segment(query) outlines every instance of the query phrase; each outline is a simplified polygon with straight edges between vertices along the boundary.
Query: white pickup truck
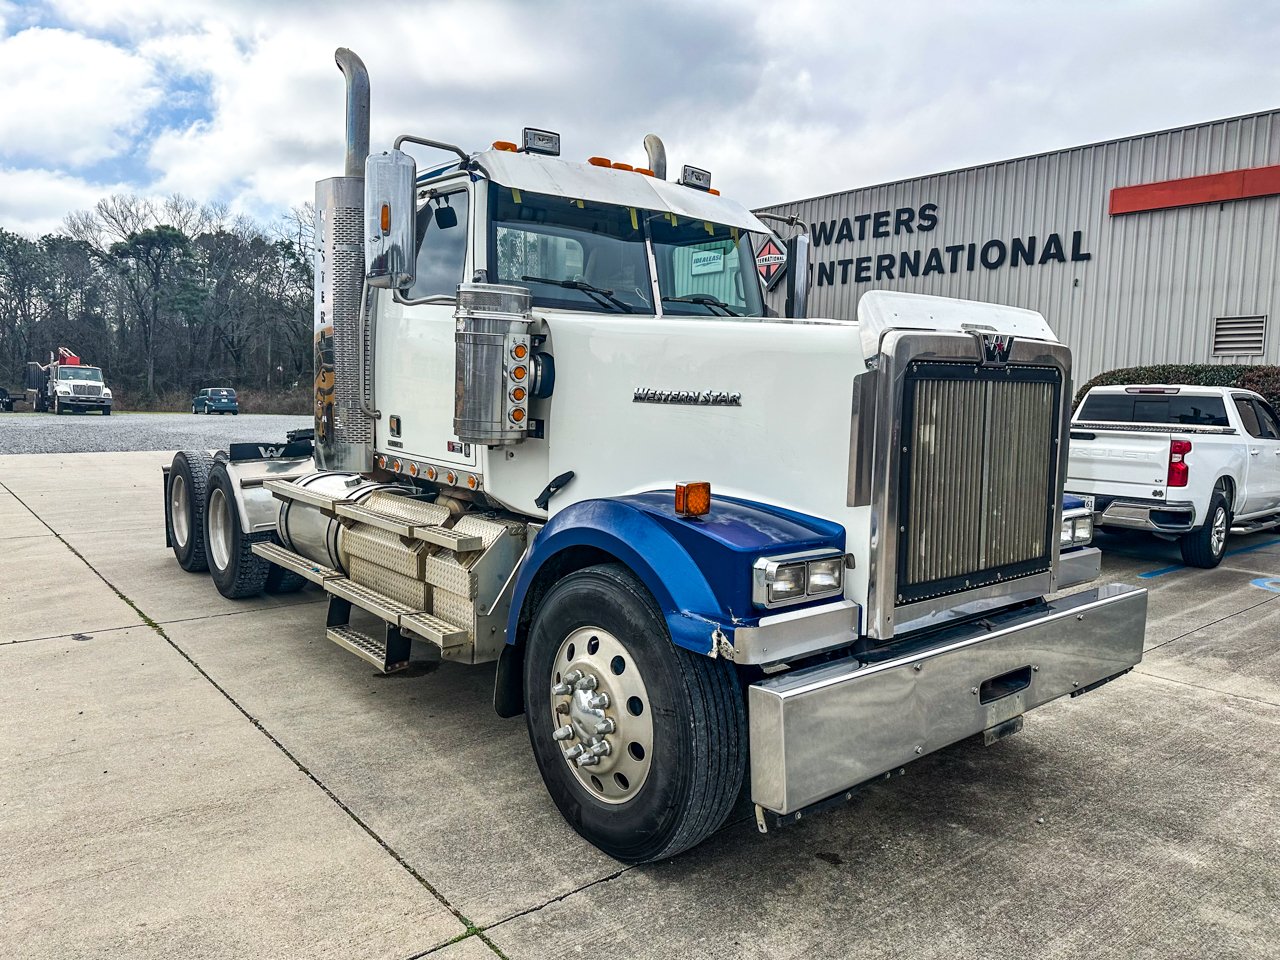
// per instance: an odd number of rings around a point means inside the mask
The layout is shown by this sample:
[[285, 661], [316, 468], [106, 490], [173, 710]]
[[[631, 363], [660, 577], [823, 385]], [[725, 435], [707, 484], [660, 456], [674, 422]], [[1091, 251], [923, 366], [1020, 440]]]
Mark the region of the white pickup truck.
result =
[[1094, 498], [1096, 527], [1140, 529], [1179, 543], [1186, 564], [1213, 568], [1222, 560], [1228, 533], [1247, 533], [1280, 525], [1280, 420], [1269, 403], [1256, 393], [1236, 388], [1161, 385], [1097, 387], [1088, 392], [1071, 423], [1067, 491]]

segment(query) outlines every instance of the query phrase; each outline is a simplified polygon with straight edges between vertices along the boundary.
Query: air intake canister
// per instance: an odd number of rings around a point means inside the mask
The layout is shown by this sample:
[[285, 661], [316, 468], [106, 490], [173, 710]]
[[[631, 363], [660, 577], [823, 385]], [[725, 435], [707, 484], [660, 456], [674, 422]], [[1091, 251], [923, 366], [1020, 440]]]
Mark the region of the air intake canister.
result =
[[519, 442], [528, 435], [532, 372], [532, 354], [529, 327], [532, 320], [530, 292], [525, 287], [464, 282], [458, 288], [455, 316], [456, 372], [454, 432], [461, 441], [488, 446]]

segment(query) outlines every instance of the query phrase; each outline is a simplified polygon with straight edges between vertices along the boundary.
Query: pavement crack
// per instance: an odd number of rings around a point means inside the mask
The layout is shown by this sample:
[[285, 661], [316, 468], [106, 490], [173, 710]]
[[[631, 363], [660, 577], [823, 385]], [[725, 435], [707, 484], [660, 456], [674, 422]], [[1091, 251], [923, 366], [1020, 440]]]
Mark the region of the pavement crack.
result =
[[130, 598], [91, 564], [84, 556], [16, 494], [1, 482], [0, 487], [10, 494], [42, 524], [96, 576], [125, 603], [208, 683], [220, 694], [301, 772], [386, 853], [466, 928], [465, 936], [474, 934], [479, 937], [499, 955], [504, 956], [483, 934], [481, 929], [449, 902], [445, 896], [314, 773], [220, 684], [189, 654], [166, 633], [161, 624], [149, 616]]
[[1147, 648], [1143, 652], [1144, 658], [1149, 653], [1179, 640], [1187, 638], [1202, 630], [1256, 609], [1264, 605], [1280, 599], [1280, 595], [1264, 598], [1258, 602], [1198, 626], [1181, 634]]
[[1222, 696], [1275, 707], [1280, 707], [1280, 703], [1263, 698], [1237, 693], [1206, 685], [1175, 678], [1152, 672], [1139, 666], [1137, 672], [1144, 676], [1171, 683], [1190, 687], [1217, 694]]

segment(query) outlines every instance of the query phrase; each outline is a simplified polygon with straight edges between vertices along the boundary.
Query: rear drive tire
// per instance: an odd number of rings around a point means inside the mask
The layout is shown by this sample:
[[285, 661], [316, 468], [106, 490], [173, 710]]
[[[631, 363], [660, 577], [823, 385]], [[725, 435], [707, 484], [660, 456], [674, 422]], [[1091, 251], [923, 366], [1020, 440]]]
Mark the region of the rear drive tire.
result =
[[170, 471], [169, 498], [166, 504], [166, 521], [170, 543], [179, 565], [190, 573], [208, 570], [204, 534], [204, 509], [209, 475], [214, 463], [214, 459], [202, 451], [181, 451], [175, 454]]
[[[564, 817], [577, 832], [611, 856], [628, 863], [655, 861], [675, 855], [701, 842], [723, 823], [739, 795], [746, 766], [745, 706], [733, 664], [674, 646], [664, 619], [647, 589], [623, 565], [602, 563], [568, 575], [551, 590], [534, 616], [524, 663], [525, 714], [533, 752], [550, 795]], [[595, 757], [589, 764], [577, 764], [576, 757]], [[604, 694], [608, 702], [591, 700]]]
[[1225, 546], [1231, 523], [1231, 510], [1225, 495], [1220, 488], [1212, 494], [1204, 525], [1180, 537], [1179, 544], [1185, 564], [1202, 568], [1213, 568], [1219, 565], [1225, 552]]
[[205, 543], [210, 573], [220, 593], [231, 600], [262, 594], [272, 565], [252, 552], [253, 543], [269, 541], [271, 533], [249, 534], [242, 530], [234, 493], [234, 485], [228, 473], [225, 462], [217, 461], [210, 470], [205, 512]]
[[264, 586], [266, 592], [272, 594], [286, 594], [298, 592], [309, 582], [305, 578], [294, 572], [270, 563], [270, 568]]

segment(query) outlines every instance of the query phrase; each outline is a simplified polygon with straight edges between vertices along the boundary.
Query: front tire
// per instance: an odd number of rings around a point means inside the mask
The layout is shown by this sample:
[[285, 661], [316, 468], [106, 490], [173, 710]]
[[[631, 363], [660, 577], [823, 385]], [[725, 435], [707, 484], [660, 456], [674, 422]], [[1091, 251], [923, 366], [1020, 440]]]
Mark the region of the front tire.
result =
[[654, 861], [675, 855], [701, 842], [723, 823], [740, 792], [746, 766], [745, 708], [733, 665], [674, 646], [661, 613], [646, 588], [623, 565], [602, 563], [568, 575], [551, 590], [534, 616], [525, 658], [524, 686], [527, 724], [534, 754], [549, 793], [564, 817], [577, 832], [611, 856], [628, 863]]
[[225, 461], [216, 461], [210, 472], [205, 514], [205, 541], [210, 573], [220, 593], [231, 600], [260, 595], [265, 588], [271, 567], [270, 563], [252, 552], [252, 544], [270, 539], [270, 533], [252, 534], [243, 532], [234, 494], [235, 486], [228, 473]]
[[55, 398], [53, 408], [54, 416], [62, 416], [64, 409], [61, 403], [60, 399]]
[[1199, 528], [1184, 535], [1178, 540], [1185, 564], [1202, 568], [1213, 568], [1219, 565], [1225, 553], [1225, 546], [1231, 523], [1231, 510], [1223, 490], [1217, 489], [1212, 495], [1204, 524]]

